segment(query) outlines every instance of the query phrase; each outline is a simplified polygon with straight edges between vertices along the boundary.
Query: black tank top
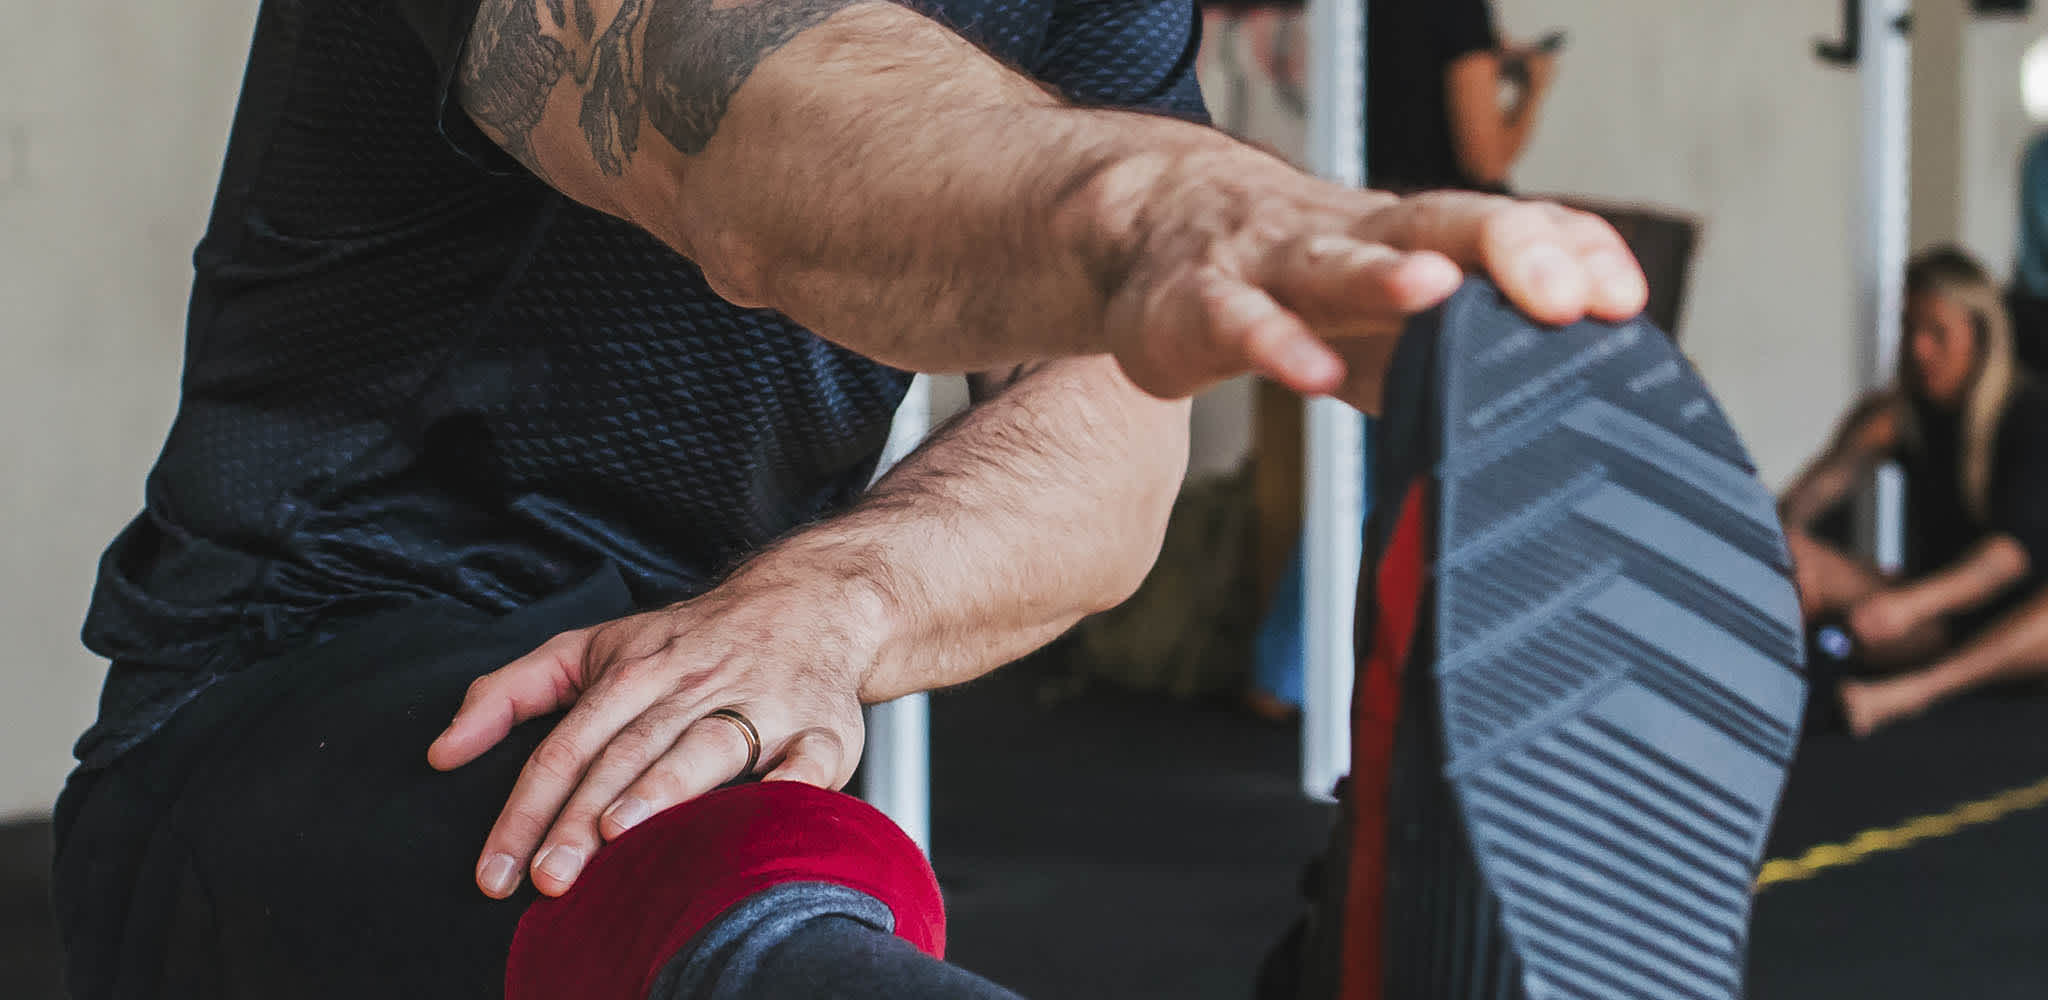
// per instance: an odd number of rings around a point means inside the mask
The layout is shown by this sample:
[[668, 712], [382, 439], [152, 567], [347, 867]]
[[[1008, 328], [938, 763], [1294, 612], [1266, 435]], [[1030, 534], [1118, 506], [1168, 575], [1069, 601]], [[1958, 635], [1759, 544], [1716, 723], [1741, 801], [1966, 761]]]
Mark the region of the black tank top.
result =
[[1955, 413], [1913, 403], [1921, 434], [1920, 446], [1901, 450], [1899, 457], [1906, 481], [1907, 531], [1906, 568], [1909, 576], [1921, 576], [1953, 565], [1984, 539], [1995, 534], [2009, 534], [2030, 553], [2029, 580], [2008, 593], [2015, 600], [2048, 579], [2048, 467], [2048, 396], [2035, 381], [2023, 381], [2001, 415], [1994, 441], [1986, 512], [1981, 518], [1970, 513], [1962, 489], [1960, 417]]

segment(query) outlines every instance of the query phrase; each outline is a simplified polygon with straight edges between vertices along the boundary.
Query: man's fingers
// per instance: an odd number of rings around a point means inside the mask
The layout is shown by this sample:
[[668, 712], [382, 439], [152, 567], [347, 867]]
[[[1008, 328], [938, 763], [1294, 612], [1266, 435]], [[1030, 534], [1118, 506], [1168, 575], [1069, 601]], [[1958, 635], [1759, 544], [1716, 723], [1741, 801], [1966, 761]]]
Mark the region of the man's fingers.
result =
[[667, 751], [645, 768], [605, 809], [599, 821], [600, 832], [606, 840], [615, 839], [653, 815], [691, 800], [741, 776], [749, 757], [749, 743], [736, 725], [725, 719], [704, 717], [696, 719]]
[[1606, 318], [1625, 318], [1623, 308], [1643, 298], [1641, 273], [1618, 235], [1597, 217], [1552, 205], [1473, 193], [1445, 192], [1409, 197], [1367, 215], [1356, 236], [1407, 251], [1438, 251], [1464, 267], [1481, 271], [1498, 285], [1511, 301], [1541, 323], [1562, 324], [1578, 320], [1591, 311]]
[[1267, 292], [1236, 280], [1218, 278], [1206, 284], [1194, 298], [1200, 313], [1192, 318], [1217, 356], [1234, 360], [1236, 370], [1248, 369], [1266, 375], [1297, 393], [1316, 396], [1332, 391], [1340, 383], [1344, 369], [1336, 354], [1297, 316], [1280, 305]]
[[1630, 248], [1611, 224], [1596, 215], [1547, 203], [1544, 208], [1554, 212], [1571, 248], [1586, 269], [1589, 285], [1588, 312], [1597, 319], [1622, 322], [1639, 314], [1647, 303], [1648, 292], [1646, 279]]
[[586, 633], [580, 631], [561, 634], [533, 652], [473, 682], [453, 720], [427, 749], [430, 766], [446, 771], [468, 764], [503, 739], [515, 725], [556, 711], [573, 701], [578, 684]]
[[844, 740], [830, 731], [819, 729], [805, 732], [789, 741], [779, 764], [763, 778], [767, 781], [793, 781], [829, 789], [838, 789], [848, 778], [848, 753]]
[[1588, 276], [1556, 214], [1541, 205], [1526, 204], [1503, 210], [1480, 221], [1480, 256], [1482, 269], [1494, 278], [1510, 300], [1541, 321], [1558, 324], [1575, 321], [1583, 315], [1590, 291]]
[[[1518, 233], [1522, 238], [1540, 236], [1551, 230], [1549, 214], [1533, 203], [1521, 203], [1503, 196], [1461, 192], [1431, 192], [1388, 201], [1373, 201], [1353, 236], [1365, 242], [1378, 243], [1403, 251], [1435, 250], [1465, 269], [1483, 266], [1489, 225]], [[1553, 241], [1561, 251], [1563, 239]]]
[[1432, 251], [1409, 252], [1341, 236], [1324, 236], [1298, 242], [1273, 255], [1261, 274], [1261, 282], [1284, 305], [1331, 340], [1326, 325], [1335, 324], [1350, 328], [1376, 323], [1386, 332], [1397, 330], [1405, 318], [1439, 304], [1456, 290], [1462, 278], [1461, 269], [1446, 256]]
[[582, 697], [529, 758], [486, 841], [478, 869], [478, 884], [487, 894], [501, 899], [518, 886], [519, 874], [535, 857], [535, 852], [601, 750], [660, 695], [657, 691], [622, 693], [596, 687]]
[[1212, 269], [1189, 272], [1150, 291], [1143, 302], [1129, 304], [1123, 321], [1144, 332], [1117, 356], [1126, 376], [1142, 390], [1165, 399], [1189, 396], [1220, 380], [1253, 371], [1267, 375], [1296, 392], [1311, 395], [1327, 393], [1341, 381], [1342, 364], [1301, 319], [1279, 305], [1270, 294], [1238, 278]]
[[656, 702], [614, 736], [592, 765], [583, 774], [534, 855], [533, 876], [536, 887], [545, 894], [558, 895], [572, 884], [583, 866], [603, 842], [614, 835], [601, 828], [600, 815], [624, 791], [668, 755], [699, 713], [687, 703]]

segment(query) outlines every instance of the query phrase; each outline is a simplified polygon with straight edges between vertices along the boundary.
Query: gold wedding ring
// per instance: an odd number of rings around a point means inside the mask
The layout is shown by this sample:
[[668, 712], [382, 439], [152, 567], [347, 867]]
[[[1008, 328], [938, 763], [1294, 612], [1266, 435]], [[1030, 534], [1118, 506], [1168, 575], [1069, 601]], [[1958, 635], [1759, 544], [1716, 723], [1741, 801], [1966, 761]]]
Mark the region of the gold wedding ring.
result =
[[734, 708], [721, 708], [706, 714], [705, 719], [720, 719], [731, 723], [744, 737], [748, 746], [748, 755], [746, 765], [739, 776], [746, 777], [752, 776], [758, 765], [762, 749], [762, 743], [758, 728], [744, 715]]

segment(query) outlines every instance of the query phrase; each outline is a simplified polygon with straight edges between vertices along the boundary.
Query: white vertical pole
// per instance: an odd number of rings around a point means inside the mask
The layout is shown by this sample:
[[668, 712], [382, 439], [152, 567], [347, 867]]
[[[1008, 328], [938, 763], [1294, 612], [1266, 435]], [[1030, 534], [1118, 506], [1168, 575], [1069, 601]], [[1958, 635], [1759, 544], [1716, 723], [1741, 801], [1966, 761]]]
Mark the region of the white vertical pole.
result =
[[928, 855], [930, 851], [929, 711], [927, 695], [918, 693], [869, 708], [863, 797], [893, 820]]
[[[929, 713], [927, 695], [918, 693], [867, 709], [867, 740], [864, 761], [863, 798], [887, 815], [928, 855], [930, 850]], [[928, 376], [916, 376], [896, 414], [877, 475], [913, 451], [929, 432], [932, 415], [931, 388]]]
[[[1307, 403], [1305, 511], [1305, 663], [1302, 750], [1302, 788], [1311, 798], [1328, 801], [1335, 781], [1350, 770], [1349, 710], [1354, 666], [1352, 639], [1354, 599], [1362, 545], [1364, 433], [1361, 415], [1341, 403], [1325, 399]], [[1362, 0], [1309, 0], [1307, 14], [1309, 49], [1307, 166], [1326, 178], [1354, 187], [1363, 185], [1364, 7]]]
[[[1911, 0], [1863, 0], [1861, 7], [1862, 192], [1858, 229], [1858, 268], [1865, 384], [1872, 387], [1888, 383], [1895, 369], [1900, 334], [1909, 211], [1910, 44], [1902, 28]], [[1877, 476], [1872, 524], [1873, 557], [1882, 568], [1898, 569], [1903, 561], [1903, 480], [1896, 466], [1886, 466]]]

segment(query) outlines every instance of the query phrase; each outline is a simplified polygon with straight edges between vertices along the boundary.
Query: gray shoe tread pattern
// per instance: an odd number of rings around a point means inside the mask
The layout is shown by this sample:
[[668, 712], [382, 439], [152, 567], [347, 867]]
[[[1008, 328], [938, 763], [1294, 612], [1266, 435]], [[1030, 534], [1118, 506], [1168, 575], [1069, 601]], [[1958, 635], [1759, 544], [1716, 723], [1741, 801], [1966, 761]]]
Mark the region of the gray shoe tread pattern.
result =
[[1797, 603], [1773, 503], [1719, 408], [1667, 338], [1643, 322], [1537, 331], [1502, 307], [1490, 286], [1470, 285], [1448, 304], [1436, 346], [1442, 396], [1435, 615], [1443, 765], [1483, 883], [1497, 899], [1500, 924], [1517, 956], [1523, 999], [1722, 1000], [1740, 995], [1753, 876], [1793, 749], [1805, 697]]

